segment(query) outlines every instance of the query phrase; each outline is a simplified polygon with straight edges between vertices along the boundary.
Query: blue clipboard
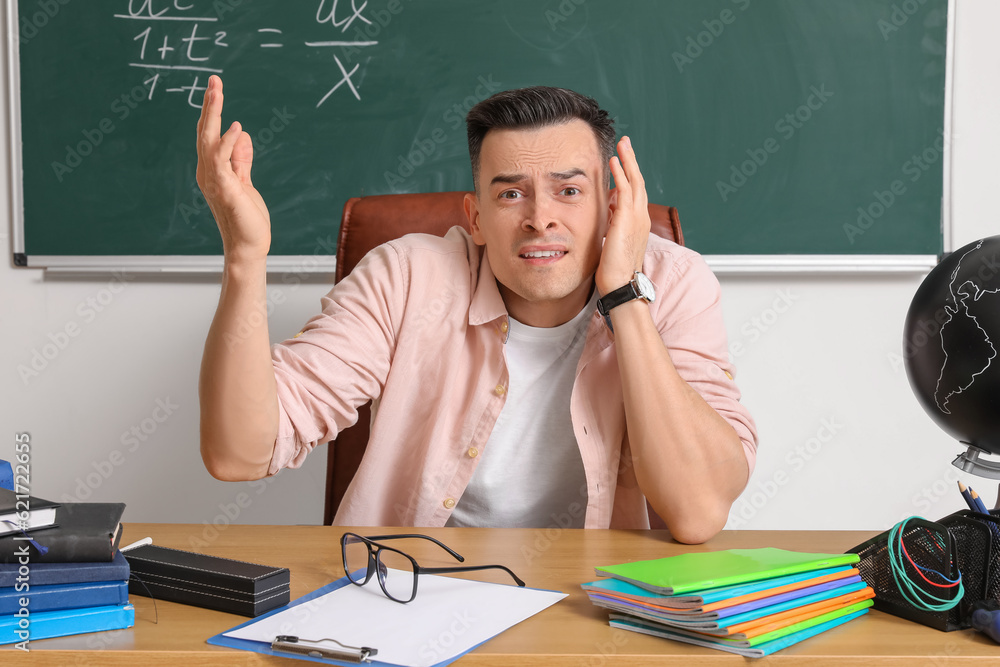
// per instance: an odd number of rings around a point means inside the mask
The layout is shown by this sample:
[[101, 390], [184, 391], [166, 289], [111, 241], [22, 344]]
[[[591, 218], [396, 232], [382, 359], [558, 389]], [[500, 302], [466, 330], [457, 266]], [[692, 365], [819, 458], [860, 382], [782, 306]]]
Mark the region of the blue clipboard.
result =
[[[393, 663], [388, 663], [377, 660], [362, 663], [350, 662], [273, 650], [270, 643], [227, 637], [221, 633], [207, 639], [207, 643], [214, 645], [260, 653], [279, 657], [306, 660], [325, 664], [338, 665], [346, 667], [352, 667], [359, 664], [377, 667], [399, 667]], [[316, 590], [291, 602], [287, 605], [277, 608], [263, 615], [240, 624], [224, 632], [229, 632], [253, 624], [270, 616], [308, 602], [350, 584], [349, 579], [345, 576], [340, 579]], [[464, 652], [444, 661], [437, 663], [432, 667], [442, 667], [455, 661], [484, 643], [485, 641]], [[350, 645], [351, 639], [347, 637], [341, 638], [336, 638]]]

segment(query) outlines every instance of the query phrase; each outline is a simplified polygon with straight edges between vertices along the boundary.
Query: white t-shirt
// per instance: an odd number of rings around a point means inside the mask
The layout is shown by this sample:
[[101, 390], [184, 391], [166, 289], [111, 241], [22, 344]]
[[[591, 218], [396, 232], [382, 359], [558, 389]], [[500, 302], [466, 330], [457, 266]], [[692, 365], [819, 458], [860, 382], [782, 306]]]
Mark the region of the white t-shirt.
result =
[[531, 327], [509, 318], [509, 331], [505, 349], [509, 378], [507, 398], [472, 478], [446, 525], [454, 526], [525, 527], [583, 527], [587, 500], [586, 477], [570, 416], [570, 400], [578, 364], [586, 338], [586, 330], [596, 306], [596, 291], [589, 303], [575, 318], [560, 326], [548, 328]]

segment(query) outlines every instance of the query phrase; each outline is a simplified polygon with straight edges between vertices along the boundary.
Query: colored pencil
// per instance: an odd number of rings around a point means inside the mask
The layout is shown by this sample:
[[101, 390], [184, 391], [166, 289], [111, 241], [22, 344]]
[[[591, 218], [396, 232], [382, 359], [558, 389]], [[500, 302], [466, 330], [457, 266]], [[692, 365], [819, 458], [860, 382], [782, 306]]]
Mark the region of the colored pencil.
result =
[[968, 489], [960, 480], [958, 484], [960, 492], [965, 500], [967, 504], [972, 511], [979, 511], [979, 510]]
[[969, 492], [972, 498], [976, 505], [977, 509], [976, 511], [986, 514], [989, 514], [989, 512], [982, 500], [980, 498], [977, 492], [976, 492], [969, 486]]

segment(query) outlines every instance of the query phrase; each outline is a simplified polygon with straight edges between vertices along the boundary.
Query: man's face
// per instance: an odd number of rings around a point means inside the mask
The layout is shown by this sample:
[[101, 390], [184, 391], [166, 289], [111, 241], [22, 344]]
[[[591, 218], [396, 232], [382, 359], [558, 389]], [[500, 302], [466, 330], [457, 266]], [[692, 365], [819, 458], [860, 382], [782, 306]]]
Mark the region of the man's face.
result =
[[478, 196], [467, 195], [466, 204], [473, 240], [484, 247], [509, 314], [519, 321], [533, 326], [548, 327], [564, 323], [579, 313], [588, 300], [611, 213], [611, 198], [604, 184], [604, 166], [593, 130], [582, 120], [530, 130], [491, 130], [482, 142]]

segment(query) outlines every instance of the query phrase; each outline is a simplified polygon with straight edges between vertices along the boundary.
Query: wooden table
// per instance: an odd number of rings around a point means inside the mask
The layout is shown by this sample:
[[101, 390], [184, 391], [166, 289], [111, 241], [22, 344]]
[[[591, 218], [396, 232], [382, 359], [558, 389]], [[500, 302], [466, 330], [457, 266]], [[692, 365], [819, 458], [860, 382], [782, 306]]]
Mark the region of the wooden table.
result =
[[[872, 536], [869, 532], [732, 531], [722, 533], [704, 546], [674, 544], [662, 531], [491, 529], [431, 529], [353, 528], [318, 526], [231, 526], [219, 528], [202, 525], [162, 524], [126, 524], [126, 542], [152, 535], [155, 544], [290, 568], [292, 600], [344, 576], [338, 539], [346, 529], [361, 534], [420, 532], [440, 539], [466, 557], [468, 564], [505, 563], [530, 586], [567, 592], [569, 597], [487, 642], [455, 664], [471, 667], [524, 665], [538, 667], [627, 665], [637, 667], [661, 665], [746, 665], [748, 658], [610, 628], [606, 611], [593, 606], [578, 585], [595, 578], [593, 566], [710, 550], [772, 546], [794, 550], [841, 553]], [[236, 665], [291, 665], [308, 663], [208, 645], [205, 639], [247, 620], [240, 616], [162, 601], [154, 605], [149, 598], [132, 595], [137, 621], [131, 629], [33, 641], [29, 654], [6, 647], [0, 650], [0, 663], [19, 665], [183, 666], [190, 667]], [[963, 664], [1000, 665], [1000, 646], [972, 630], [944, 633], [872, 610], [865, 616], [753, 663], [757, 665], [887, 665], [931, 667]], [[446, 564], [439, 549], [422, 540], [407, 541], [406, 550], [425, 566]]]

